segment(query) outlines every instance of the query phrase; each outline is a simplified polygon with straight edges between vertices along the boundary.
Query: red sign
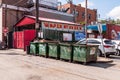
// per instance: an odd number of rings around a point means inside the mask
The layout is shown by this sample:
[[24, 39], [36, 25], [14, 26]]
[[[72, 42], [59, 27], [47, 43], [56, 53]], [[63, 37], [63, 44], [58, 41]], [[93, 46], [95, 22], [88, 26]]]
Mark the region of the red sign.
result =
[[77, 31], [82, 31], [83, 30], [82, 26], [78, 25], [74, 25], [64, 24], [58, 23], [46, 22], [42, 22], [42, 27], [44, 28], [51, 29], [64, 30]]
[[49, 27], [49, 23], [48, 22], [44, 22], [43, 24], [45, 27]]
[[64, 29], [68, 29], [68, 25], [66, 23], [64, 26]]
[[8, 32], [8, 28], [6, 27], [4, 27], [3, 32], [6, 33]]

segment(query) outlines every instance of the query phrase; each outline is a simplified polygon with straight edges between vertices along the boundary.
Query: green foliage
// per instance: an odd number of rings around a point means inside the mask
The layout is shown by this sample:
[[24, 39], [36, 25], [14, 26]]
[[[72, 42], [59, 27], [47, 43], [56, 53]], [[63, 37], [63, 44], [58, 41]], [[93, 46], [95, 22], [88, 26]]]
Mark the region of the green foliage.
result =
[[118, 24], [120, 24], [120, 19], [117, 19], [116, 22]]
[[85, 25], [85, 22], [84, 21], [79, 23], [82, 25]]
[[104, 24], [108, 21], [105, 20], [101, 20], [101, 23]]
[[120, 24], [120, 19], [115, 20], [113, 19], [107, 19], [109, 20], [105, 19], [107, 20], [100, 20], [101, 23], [104, 24], [108, 23], [113, 24]]

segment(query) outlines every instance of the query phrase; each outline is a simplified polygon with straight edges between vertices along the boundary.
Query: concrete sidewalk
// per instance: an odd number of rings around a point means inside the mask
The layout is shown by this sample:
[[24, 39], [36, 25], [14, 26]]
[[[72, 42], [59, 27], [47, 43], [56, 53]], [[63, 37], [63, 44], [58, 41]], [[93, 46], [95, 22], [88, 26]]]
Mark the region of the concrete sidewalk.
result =
[[104, 63], [113, 62], [113, 60], [109, 58], [99, 57], [97, 57], [97, 62], [101, 63], [99, 62]]

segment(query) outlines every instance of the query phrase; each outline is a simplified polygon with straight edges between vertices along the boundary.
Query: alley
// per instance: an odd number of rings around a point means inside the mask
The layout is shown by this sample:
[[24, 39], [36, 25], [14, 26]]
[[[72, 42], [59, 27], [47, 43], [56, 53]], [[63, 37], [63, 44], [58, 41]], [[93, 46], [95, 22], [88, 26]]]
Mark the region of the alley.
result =
[[[119, 59], [115, 60], [115, 57], [113, 60], [115, 61], [111, 62], [105, 62], [99, 61], [96, 63], [89, 63], [86, 65], [85, 65], [78, 63], [71, 63], [63, 61], [47, 58], [37, 56], [27, 55], [26, 55], [24, 51], [17, 49], [11, 49], [9, 50], [1, 50], [0, 53], [0, 74], [1, 80], [120, 80], [120, 76], [119, 78], [120, 72], [120, 66]], [[109, 58], [112, 59], [112, 58], [113, 57]]]

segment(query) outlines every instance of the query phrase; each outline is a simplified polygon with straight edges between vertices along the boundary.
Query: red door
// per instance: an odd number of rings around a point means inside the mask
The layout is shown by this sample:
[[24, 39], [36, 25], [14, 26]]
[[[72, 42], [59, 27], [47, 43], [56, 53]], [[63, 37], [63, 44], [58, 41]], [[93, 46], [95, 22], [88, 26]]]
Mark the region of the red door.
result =
[[17, 31], [19, 32], [14, 32], [14, 38], [13, 42], [14, 48], [24, 49], [22, 48], [24, 48], [23, 44], [24, 46], [24, 39], [23, 41], [24, 37], [23, 31]]
[[14, 38], [13, 42], [14, 48], [22, 49], [26, 50], [26, 46], [30, 44], [30, 41], [34, 39], [35, 37], [36, 31], [34, 30], [23, 30], [25, 31], [20, 31], [14, 32], [14, 36], [13, 34]]
[[16, 48], [17, 48], [17, 32], [14, 32], [13, 35], [13, 47]]
[[24, 33], [24, 50], [26, 50], [26, 46], [28, 46], [32, 40], [36, 37], [36, 31], [34, 30], [25, 30]]

